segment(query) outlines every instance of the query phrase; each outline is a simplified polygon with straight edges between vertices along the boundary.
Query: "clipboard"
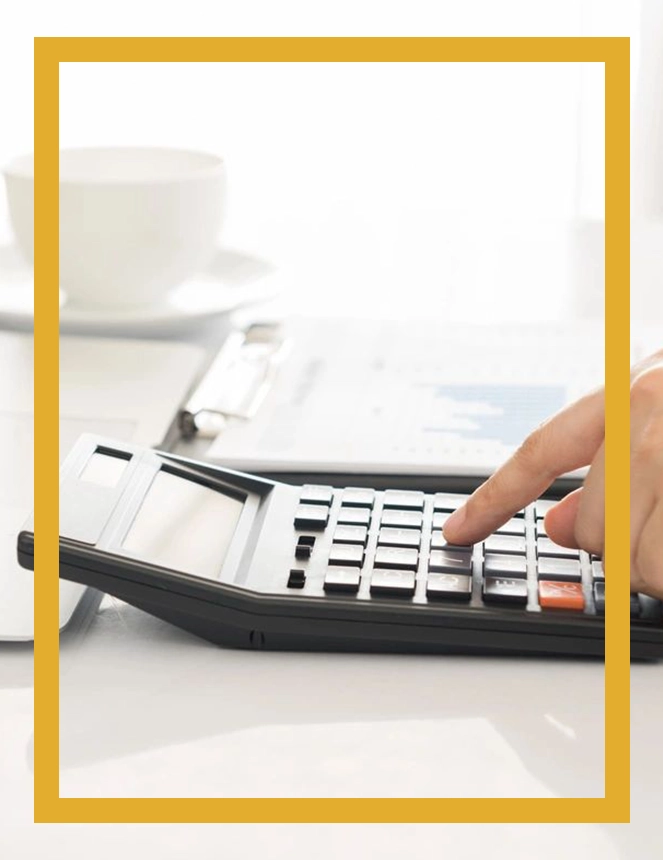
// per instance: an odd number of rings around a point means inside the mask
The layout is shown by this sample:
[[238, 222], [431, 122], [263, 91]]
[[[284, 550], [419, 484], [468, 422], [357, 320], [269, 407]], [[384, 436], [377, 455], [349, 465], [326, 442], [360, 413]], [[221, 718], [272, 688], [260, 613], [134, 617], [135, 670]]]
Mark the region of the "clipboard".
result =
[[205, 449], [195, 441], [196, 455], [238, 470], [282, 477], [287, 475], [346, 476], [351, 484], [363, 476], [383, 476], [392, 487], [396, 478], [431, 479], [437, 487], [444, 476], [475, 481], [492, 473], [535, 426], [570, 401], [603, 382], [603, 326], [578, 323], [499, 326], [444, 325], [437, 320], [404, 321], [294, 317], [252, 325], [230, 336], [179, 417], [179, 430], [184, 440], [209, 440]]
[[178, 418], [179, 429], [183, 439], [199, 438], [214, 439], [223, 431], [229, 419], [248, 421], [255, 417], [261, 404], [275, 381], [278, 366], [286, 357], [292, 344], [291, 340], [282, 336], [279, 325], [273, 324], [252, 324], [244, 331], [238, 331], [230, 334], [193, 395], [180, 411]]

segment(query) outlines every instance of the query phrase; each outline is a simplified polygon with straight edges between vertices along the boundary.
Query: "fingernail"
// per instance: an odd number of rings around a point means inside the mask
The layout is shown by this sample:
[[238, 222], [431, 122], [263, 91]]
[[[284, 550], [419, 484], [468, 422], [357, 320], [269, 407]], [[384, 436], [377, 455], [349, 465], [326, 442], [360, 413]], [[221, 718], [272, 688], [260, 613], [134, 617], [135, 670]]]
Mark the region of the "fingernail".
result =
[[445, 522], [443, 528], [443, 534], [446, 538], [449, 529], [453, 529], [457, 530], [463, 525], [466, 518], [466, 506], [464, 505], [455, 511]]

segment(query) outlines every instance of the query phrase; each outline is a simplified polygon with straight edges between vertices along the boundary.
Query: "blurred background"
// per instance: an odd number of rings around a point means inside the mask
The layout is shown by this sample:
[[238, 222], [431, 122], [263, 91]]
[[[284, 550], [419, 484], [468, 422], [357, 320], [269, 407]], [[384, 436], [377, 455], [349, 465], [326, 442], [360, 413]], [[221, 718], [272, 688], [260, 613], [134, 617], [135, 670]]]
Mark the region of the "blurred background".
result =
[[[189, 64], [64, 64], [61, 68], [61, 146], [155, 144], [210, 150], [226, 158], [230, 191], [221, 246], [258, 255], [278, 267], [281, 282], [298, 310], [374, 316], [430, 316], [467, 322], [557, 320], [602, 316], [603, 270], [603, 68], [601, 64], [532, 64], [523, 76], [515, 65], [447, 64]], [[633, 311], [636, 318], [663, 317], [663, 292], [657, 288], [663, 274], [663, 143], [663, 5], [657, 0], [561, 0], [555, 3], [473, 0], [460, 4], [440, 4], [435, 35], [627, 35], [631, 37], [633, 134]], [[4, 88], [0, 163], [33, 149], [32, 60], [24, 42], [6, 28], [0, 35], [0, 56], [11, 85]], [[335, 17], [331, 10], [324, 23], [301, 7], [299, 29], [284, 25], [269, 7], [252, 17], [249, 4], [229, 17], [227, 35], [327, 35]], [[387, 2], [380, 19], [357, 7], [353, 27], [337, 26], [337, 35], [432, 35], [426, 3], [413, 2], [406, 27]], [[64, 30], [54, 10], [42, 10], [42, 33], [90, 35], [85, 4], [68, 3], [78, 11]], [[116, 26], [114, 34], [161, 35], [159, 21], [123, 1], [117, 6], [131, 8], [131, 28]], [[191, 2], [179, 35], [202, 34], [202, 4]], [[0, 243], [10, 239], [5, 199], [0, 202]]]
[[227, 161], [229, 191], [223, 243], [266, 256], [284, 274], [282, 280], [299, 310], [374, 315], [438, 316], [446, 320], [483, 321], [506, 315], [509, 320], [557, 317], [569, 300], [564, 258], [569, 224], [577, 218], [603, 218], [603, 71], [600, 65], [532, 64], [525, 76], [518, 64], [318, 64], [122, 64], [64, 65], [62, 70], [61, 145], [164, 143], [221, 152]]
[[[526, 75], [512, 64], [100, 64], [61, 65], [61, 146], [155, 144], [210, 150], [226, 158], [229, 194], [221, 245], [257, 255], [275, 266], [295, 309], [307, 312], [375, 316], [438, 316], [441, 320], [469, 322], [563, 320], [571, 316], [602, 318], [604, 76], [602, 64], [530, 64]], [[634, 171], [634, 312], [646, 318], [663, 309], [650, 283], [661, 272], [656, 221], [663, 208], [663, 188], [652, 182], [661, 150], [650, 133], [663, 109], [663, 96], [656, 72], [663, 55], [662, 4], [648, 0], [562, 0], [554, 4], [510, 1], [495, 7], [490, 1], [443, 5], [438, 33], [489, 35], [631, 35], [634, 166], [645, 165], [645, 179]], [[0, 163], [32, 148], [32, 67], [24, 47], [5, 31], [0, 37], [3, 64], [13, 69], [12, 84], [3, 94], [5, 122], [0, 140]], [[385, 4], [384, 21], [363, 28], [375, 35], [389, 33], [390, 4]], [[0, 202], [0, 241], [10, 240], [5, 201]], [[246, 32], [274, 31], [274, 22], [263, 15]], [[316, 33], [303, 14], [302, 33]], [[139, 12], [131, 34], [142, 32]], [[361, 12], [352, 34], [362, 33]], [[410, 31], [421, 34], [414, 13]], [[648, 298], [638, 299], [640, 282]]]

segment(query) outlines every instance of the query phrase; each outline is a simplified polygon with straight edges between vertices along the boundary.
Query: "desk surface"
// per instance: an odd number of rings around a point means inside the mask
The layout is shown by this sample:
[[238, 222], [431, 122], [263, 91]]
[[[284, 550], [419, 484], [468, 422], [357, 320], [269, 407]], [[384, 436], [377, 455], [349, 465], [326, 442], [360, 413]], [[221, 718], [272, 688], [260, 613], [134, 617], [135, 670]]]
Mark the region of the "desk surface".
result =
[[[514, 796], [518, 797], [599, 796], [603, 793], [603, 665], [591, 662], [447, 657], [255, 653], [219, 649], [108, 598], [90, 626], [64, 638], [61, 659], [61, 792], [63, 796]], [[663, 706], [663, 665], [633, 666], [633, 826], [498, 827], [309, 828], [144, 828], [138, 834], [127, 828], [103, 835], [86, 828], [27, 827], [32, 817], [32, 649], [15, 645], [0, 649], [0, 766], [0, 845], [60, 846], [68, 858], [87, 857], [93, 844], [96, 858], [111, 856], [131, 845], [159, 851], [160, 858], [180, 857], [184, 846], [204, 852], [205, 847], [234, 846], [248, 857], [264, 849], [269, 857], [337, 857], [342, 849], [390, 858], [443, 847], [470, 858], [490, 844], [492, 857], [651, 858], [658, 857], [658, 802], [663, 786], [663, 749], [655, 742]]]
[[601, 796], [603, 792], [603, 667], [597, 663], [573, 664], [551, 661], [300, 653], [240, 652], [216, 648], [126, 606], [110, 601], [88, 632], [63, 648], [61, 690], [61, 793], [66, 796], [392, 796]]

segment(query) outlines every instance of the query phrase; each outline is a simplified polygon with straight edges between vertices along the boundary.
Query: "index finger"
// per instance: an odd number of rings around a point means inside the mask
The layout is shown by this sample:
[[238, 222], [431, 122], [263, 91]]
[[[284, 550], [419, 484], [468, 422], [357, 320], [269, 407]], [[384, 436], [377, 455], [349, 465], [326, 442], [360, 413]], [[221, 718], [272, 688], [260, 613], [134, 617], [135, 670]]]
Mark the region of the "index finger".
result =
[[475, 543], [485, 538], [525, 506], [540, 496], [556, 478], [565, 473], [590, 464], [604, 437], [605, 414], [604, 389], [599, 389], [574, 402], [540, 425], [523, 443], [508, 461], [474, 492], [467, 502], [445, 522], [444, 536], [448, 543], [459, 545]]

